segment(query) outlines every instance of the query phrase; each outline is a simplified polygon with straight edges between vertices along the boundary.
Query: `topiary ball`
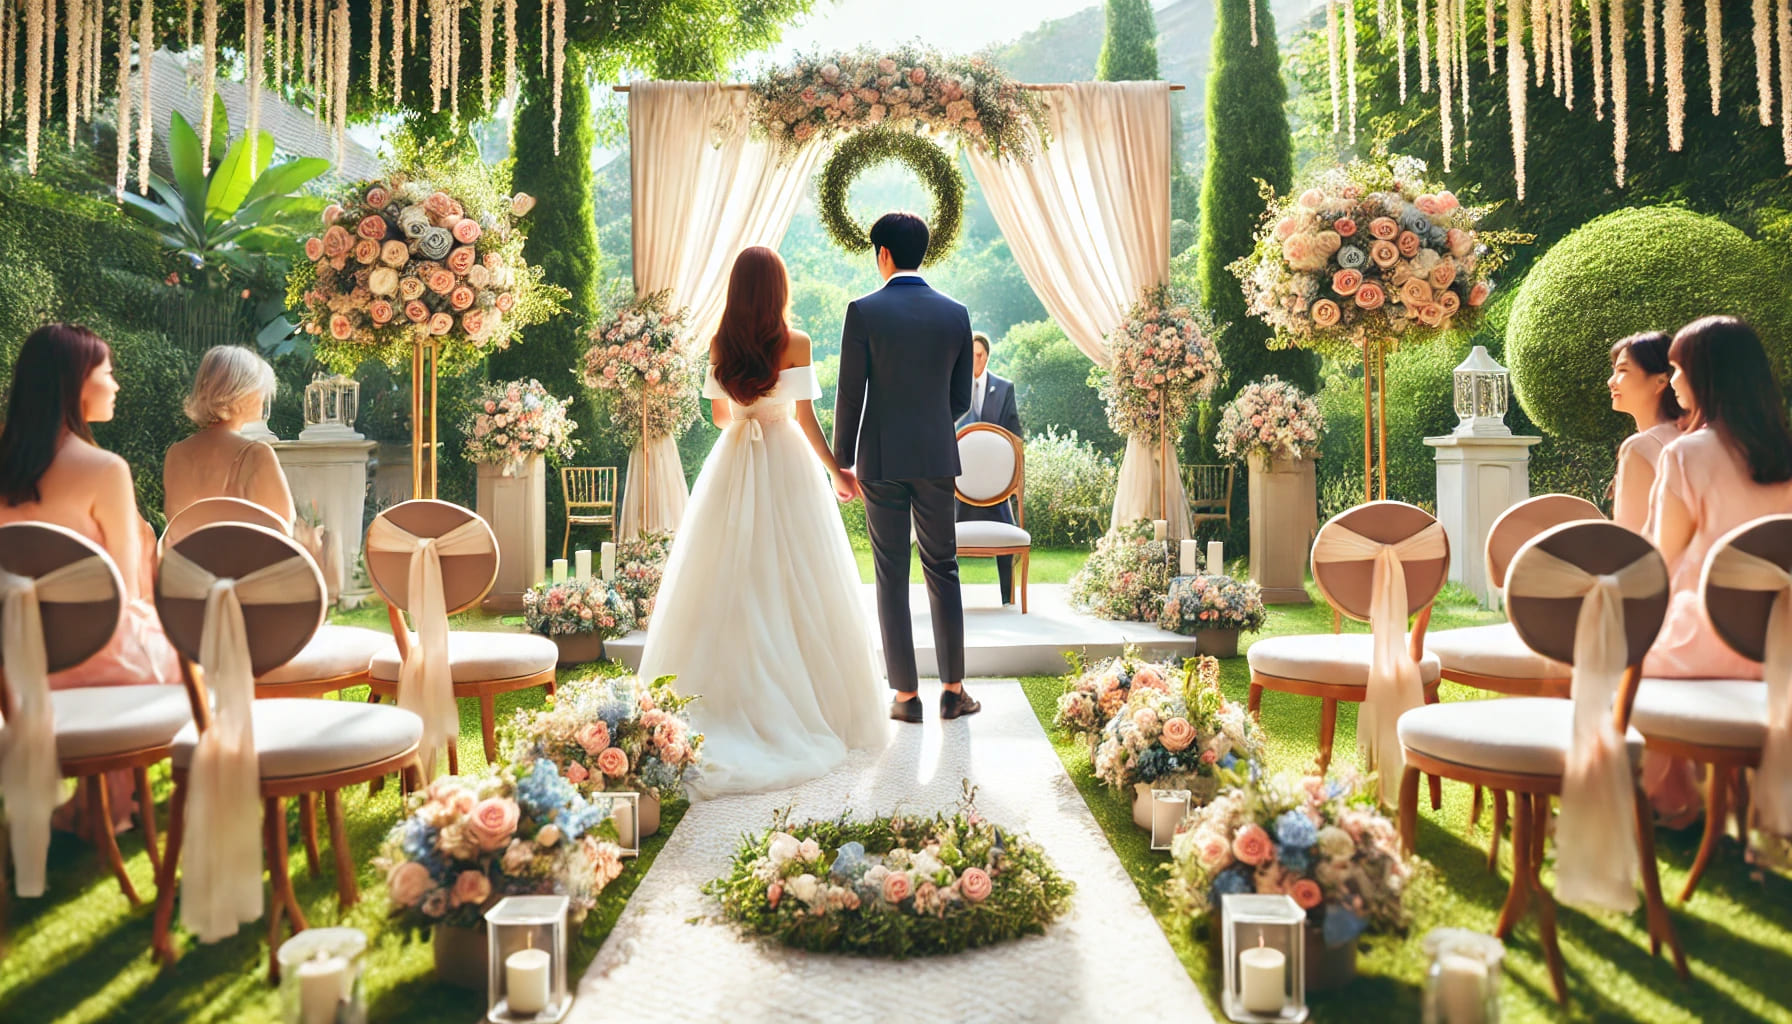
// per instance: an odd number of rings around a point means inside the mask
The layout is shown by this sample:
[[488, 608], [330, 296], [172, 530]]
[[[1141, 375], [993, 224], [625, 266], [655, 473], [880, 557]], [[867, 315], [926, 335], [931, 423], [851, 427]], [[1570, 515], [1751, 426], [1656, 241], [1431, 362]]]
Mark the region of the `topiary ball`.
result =
[[1626, 335], [1647, 330], [1671, 332], [1704, 315], [1734, 315], [1749, 321], [1761, 335], [1783, 387], [1792, 384], [1792, 303], [1787, 302], [1785, 255], [1716, 218], [1673, 206], [1623, 209], [1592, 220], [1556, 243], [1533, 267], [1516, 296], [1506, 335], [1506, 356], [1515, 394], [1524, 410], [1539, 427], [1557, 437], [1617, 444], [1635, 428], [1630, 418], [1611, 409], [1607, 384], [1611, 344]]

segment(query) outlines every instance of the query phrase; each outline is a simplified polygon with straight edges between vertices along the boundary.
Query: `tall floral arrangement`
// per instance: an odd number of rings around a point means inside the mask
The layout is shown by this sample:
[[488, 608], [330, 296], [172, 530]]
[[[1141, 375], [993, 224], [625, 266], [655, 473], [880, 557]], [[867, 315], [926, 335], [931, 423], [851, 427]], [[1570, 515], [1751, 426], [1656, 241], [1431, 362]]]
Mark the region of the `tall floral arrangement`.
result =
[[1100, 618], [1125, 621], [1155, 622], [1159, 619], [1172, 576], [1171, 550], [1167, 542], [1154, 539], [1154, 526], [1150, 520], [1141, 519], [1127, 526], [1116, 527], [1098, 541], [1095, 550], [1071, 578], [1070, 593], [1073, 605]]
[[633, 677], [578, 679], [561, 687], [544, 710], [519, 709], [511, 723], [510, 757], [523, 762], [544, 759], [555, 766], [571, 784], [588, 794], [627, 790], [658, 794], [665, 799], [675, 799], [700, 761], [703, 736], [690, 727], [687, 709], [696, 697], [678, 695], [667, 678], [645, 683]]
[[1221, 367], [1211, 315], [1178, 290], [1160, 286], [1148, 288], [1107, 340], [1113, 364], [1091, 370], [1091, 382], [1104, 398], [1110, 427], [1119, 435], [1157, 440], [1161, 423], [1174, 441], [1195, 402], [1208, 398], [1217, 383]]
[[765, 71], [752, 83], [751, 118], [755, 129], [765, 135], [780, 152], [788, 155], [811, 143], [833, 139], [854, 129], [881, 125], [951, 134], [968, 144], [987, 148], [993, 155], [1027, 157], [1047, 134], [1043, 102], [983, 56], [949, 57], [914, 43], [886, 50], [867, 47], [841, 54], [800, 54], [790, 64]]
[[673, 535], [669, 533], [642, 533], [634, 539], [622, 541], [617, 548], [617, 570], [614, 585], [624, 598], [632, 604], [638, 629], [646, 630], [649, 626], [666, 564], [672, 551]]
[[534, 457], [570, 458], [576, 445], [573, 433], [578, 425], [567, 416], [567, 402], [552, 395], [537, 379], [486, 384], [476, 399], [462, 427], [464, 436], [463, 455], [470, 462], [502, 466], [508, 474]]
[[1219, 687], [1219, 665], [1215, 658], [1204, 656], [1177, 671], [1175, 685], [1168, 691], [1137, 687], [1104, 727], [1093, 757], [1094, 775], [1110, 787], [1120, 791], [1139, 783], [1153, 783], [1171, 780], [1187, 785], [1201, 779], [1211, 794], [1221, 773], [1235, 769], [1241, 761], [1252, 767], [1262, 761], [1263, 735], [1242, 706], [1225, 698]]
[[635, 444], [647, 439], [679, 435], [694, 422], [698, 415], [703, 363], [692, 356], [687, 335], [690, 328], [688, 308], [671, 309], [667, 292], [644, 296], [617, 311], [616, 316], [587, 332], [592, 344], [584, 355], [581, 372], [585, 385], [595, 391], [607, 409], [611, 422], [626, 443]]
[[1216, 450], [1221, 457], [1234, 461], [1243, 461], [1252, 455], [1271, 462], [1317, 457], [1325, 424], [1317, 398], [1305, 394], [1293, 384], [1272, 375], [1244, 387], [1223, 409], [1216, 439]]
[[1098, 739], [1108, 721], [1123, 708], [1134, 691], [1148, 689], [1168, 694], [1172, 689], [1172, 681], [1180, 670], [1171, 662], [1147, 662], [1136, 650], [1128, 649], [1120, 656], [1086, 666], [1075, 653], [1068, 655], [1072, 671], [1065, 676], [1054, 719], [1054, 726], [1072, 736], [1082, 737], [1092, 742]]

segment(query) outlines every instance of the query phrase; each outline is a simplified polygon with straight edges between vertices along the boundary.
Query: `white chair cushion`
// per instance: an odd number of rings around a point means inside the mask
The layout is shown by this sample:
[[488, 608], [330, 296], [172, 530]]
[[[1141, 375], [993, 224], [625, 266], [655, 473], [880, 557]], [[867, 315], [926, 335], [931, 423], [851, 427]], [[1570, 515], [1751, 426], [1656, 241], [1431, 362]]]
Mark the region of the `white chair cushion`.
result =
[[58, 759], [69, 760], [120, 754], [168, 744], [182, 727], [191, 721], [190, 702], [184, 685], [134, 685], [130, 686], [98, 686], [58, 690], [51, 692], [56, 731], [56, 744]]
[[956, 524], [958, 546], [962, 548], [997, 547], [1030, 547], [1030, 534], [1020, 527], [1007, 523], [979, 521], [965, 521]]
[[393, 646], [390, 633], [359, 627], [323, 625], [302, 651], [286, 664], [257, 679], [259, 684], [280, 684], [323, 680], [366, 671], [373, 656], [380, 651]]
[[[1404, 747], [1427, 756], [1472, 768], [1544, 776], [1561, 776], [1572, 732], [1573, 705], [1570, 700], [1528, 697], [1461, 701], [1429, 705], [1406, 712], [1397, 723], [1398, 736]], [[1628, 730], [1627, 745], [1633, 763], [1642, 755], [1643, 736], [1634, 726]]]
[[1767, 687], [1762, 681], [1699, 679], [1643, 679], [1632, 710], [1632, 723], [1647, 737], [1722, 747], [1759, 748], [1764, 744], [1767, 726]]
[[[378, 762], [401, 753], [421, 740], [422, 722], [416, 714], [392, 706], [325, 699], [268, 699], [253, 702], [254, 735], [262, 779], [331, 774]], [[173, 742], [172, 759], [175, 766], [184, 767], [190, 762], [198, 734], [191, 722], [179, 731]]]
[[1017, 461], [1014, 446], [1007, 438], [992, 431], [973, 431], [960, 439], [958, 443], [962, 471], [955, 482], [958, 490], [967, 497], [976, 500], [989, 500], [1009, 489], [1014, 479]]
[[[1281, 678], [1362, 687], [1367, 685], [1372, 646], [1372, 635], [1354, 634], [1314, 634], [1265, 638], [1252, 644], [1247, 653], [1247, 661], [1252, 671]], [[1441, 666], [1435, 654], [1426, 650], [1419, 662], [1422, 683], [1429, 684], [1439, 680]]]
[[[449, 652], [452, 680], [457, 683], [512, 679], [554, 669], [558, 659], [558, 648], [550, 639], [534, 634], [507, 632], [472, 632], [454, 631], [449, 634]], [[384, 648], [374, 655], [369, 666], [372, 678], [384, 681], [398, 680], [401, 661], [395, 644], [388, 640]], [[417, 643], [413, 633], [411, 643]]]
[[1445, 679], [1454, 671], [1498, 678], [1529, 680], [1568, 679], [1571, 674], [1571, 667], [1538, 654], [1525, 645], [1509, 622], [1493, 625], [1445, 630], [1427, 633], [1425, 644], [1427, 651], [1436, 655], [1440, 659]]

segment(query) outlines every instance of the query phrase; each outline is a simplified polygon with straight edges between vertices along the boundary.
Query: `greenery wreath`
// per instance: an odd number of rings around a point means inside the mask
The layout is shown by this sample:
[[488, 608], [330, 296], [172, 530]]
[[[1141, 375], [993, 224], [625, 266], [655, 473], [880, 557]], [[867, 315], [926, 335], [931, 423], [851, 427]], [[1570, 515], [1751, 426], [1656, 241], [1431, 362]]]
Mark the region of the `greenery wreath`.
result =
[[852, 217], [847, 208], [848, 191], [856, 177], [871, 166], [893, 159], [913, 170], [933, 197], [933, 212], [928, 222], [931, 240], [921, 265], [930, 267], [948, 257], [956, 247], [961, 225], [966, 184], [955, 160], [941, 146], [920, 134], [890, 129], [861, 129], [840, 142], [822, 169], [818, 181], [818, 211], [824, 227], [835, 243], [850, 253], [871, 251], [869, 235]]

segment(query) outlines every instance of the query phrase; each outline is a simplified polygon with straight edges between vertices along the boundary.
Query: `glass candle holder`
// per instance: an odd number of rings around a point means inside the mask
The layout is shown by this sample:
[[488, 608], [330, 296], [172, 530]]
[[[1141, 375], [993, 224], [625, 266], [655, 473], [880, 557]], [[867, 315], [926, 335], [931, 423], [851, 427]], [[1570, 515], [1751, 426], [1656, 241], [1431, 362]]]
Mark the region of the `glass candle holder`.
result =
[[363, 932], [351, 928], [311, 928], [292, 937], [279, 947], [277, 955], [281, 970], [280, 995], [282, 1019], [287, 1024], [364, 1024], [366, 1014], [362, 986], [362, 971], [367, 939]]
[[1290, 1024], [1306, 1020], [1309, 1013], [1304, 1000], [1306, 912], [1288, 895], [1228, 894], [1221, 897], [1221, 921], [1224, 958], [1222, 1008], [1229, 1019], [1239, 1022], [1284, 1022]]
[[564, 1019], [572, 1002], [566, 978], [568, 896], [513, 896], [504, 898], [485, 913], [488, 930], [488, 1020], [497, 1024], [553, 1024]]
[[1431, 959], [1426, 979], [1423, 1007], [1423, 1024], [1497, 1024], [1500, 1009], [1499, 1000], [1504, 945], [1493, 936], [1458, 928], [1438, 928], [1429, 933], [1424, 940], [1424, 949]]
[[616, 791], [593, 795], [592, 802], [607, 800], [610, 805], [610, 817], [616, 828], [618, 845], [624, 857], [635, 857], [639, 855], [641, 842], [640, 827], [640, 804], [641, 794], [631, 791]]

